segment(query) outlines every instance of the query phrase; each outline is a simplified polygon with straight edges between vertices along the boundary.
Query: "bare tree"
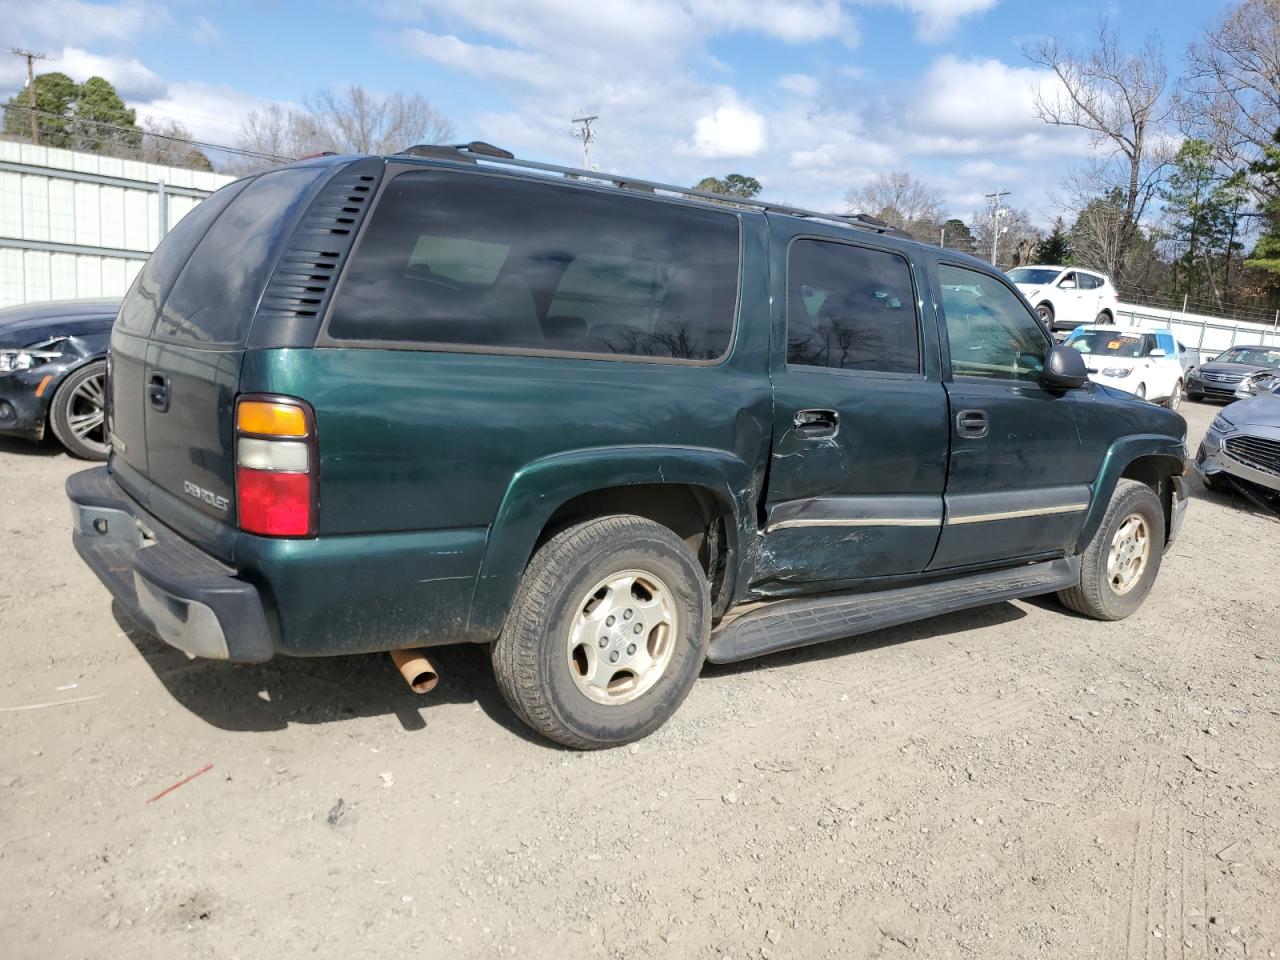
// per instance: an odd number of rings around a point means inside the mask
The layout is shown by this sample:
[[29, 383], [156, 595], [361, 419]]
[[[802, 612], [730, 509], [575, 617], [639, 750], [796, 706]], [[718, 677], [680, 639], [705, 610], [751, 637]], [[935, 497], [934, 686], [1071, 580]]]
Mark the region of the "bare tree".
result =
[[175, 120], [147, 116], [142, 123], [144, 134], [141, 145], [141, 157], [145, 162], [208, 171], [213, 169], [208, 156], [192, 143], [193, 136], [189, 129]]
[[1000, 233], [998, 244], [998, 266], [1016, 267], [1032, 262], [1034, 250], [1041, 237], [1041, 233], [1034, 225], [1027, 211], [1021, 209], [1005, 207], [1000, 210], [998, 219], [992, 216], [994, 211], [990, 208], [973, 214], [970, 222], [974, 224], [975, 254], [985, 259], [990, 257], [995, 229], [999, 229]]
[[1199, 39], [1189, 46], [1187, 73], [1182, 89], [1176, 98], [1180, 123], [1189, 134], [1208, 141], [1214, 148], [1215, 158], [1231, 169], [1240, 170], [1261, 156], [1280, 123], [1280, 4], [1273, 0], [1244, 0], [1208, 25]]
[[[320, 152], [382, 154], [393, 153], [419, 143], [443, 143], [454, 138], [453, 125], [422, 96], [397, 93], [385, 96], [374, 95], [357, 85], [338, 91], [324, 91], [308, 101], [304, 109], [292, 108], [273, 103], [251, 112], [242, 123], [237, 145], [240, 149], [268, 157], [277, 157], [286, 160]], [[247, 172], [270, 165], [272, 160], [245, 158], [236, 162], [238, 172]]]
[[1120, 189], [1123, 217], [1118, 247], [1105, 267], [1116, 281], [1124, 275], [1124, 251], [1137, 235], [1138, 225], [1159, 185], [1161, 173], [1170, 156], [1169, 144], [1164, 136], [1173, 108], [1166, 94], [1168, 79], [1163, 53], [1157, 40], [1151, 37], [1137, 53], [1124, 52], [1106, 21], [1099, 26], [1096, 47], [1082, 54], [1064, 49], [1056, 38], [1044, 39], [1025, 48], [1028, 59], [1052, 71], [1057, 83], [1035, 91], [1035, 109], [1041, 120], [1052, 125], [1085, 130], [1100, 158], [1090, 167], [1095, 183], [1094, 196]]
[[446, 143], [454, 137], [453, 125], [422, 96], [398, 93], [382, 96], [370, 93], [361, 86], [353, 85], [337, 91], [324, 91], [307, 103], [307, 111], [330, 150], [341, 153], [388, 154], [422, 143]]
[[928, 186], [904, 171], [879, 175], [865, 187], [850, 190], [845, 197], [849, 212], [873, 215], [923, 241], [936, 242], [939, 236], [943, 203], [940, 197]]

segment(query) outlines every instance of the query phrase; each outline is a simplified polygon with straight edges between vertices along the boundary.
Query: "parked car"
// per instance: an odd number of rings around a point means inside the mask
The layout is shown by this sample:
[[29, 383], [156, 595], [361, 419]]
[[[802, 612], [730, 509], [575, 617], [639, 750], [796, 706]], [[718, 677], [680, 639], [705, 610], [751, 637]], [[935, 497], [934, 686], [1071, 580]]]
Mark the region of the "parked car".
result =
[[1073, 331], [1064, 343], [1084, 355], [1091, 380], [1177, 410], [1184, 392], [1185, 365], [1181, 346], [1168, 329], [1118, 329], [1114, 327], [1082, 326]]
[[1190, 399], [1197, 401], [1208, 399], [1232, 401], [1251, 394], [1247, 387], [1242, 392], [1242, 387], [1257, 374], [1273, 374], [1280, 370], [1280, 347], [1256, 345], [1234, 346], [1218, 355], [1212, 360], [1199, 366], [1187, 379], [1187, 392]]
[[1251, 398], [1230, 404], [1215, 417], [1198, 449], [1195, 464], [1206, 486], [1214, 490], [1220, 490], [1226, 477], [1260, 487], [1272, 492], [1280, 492], [1280, 396], [1273, 392], [1265, 392]]
[[49, 428], [69, 454], [85, 459], [105, 461], [107, 454], [104, 411], [107, 352], [111, 328], [120, 304], [118, 298], [35, 303], [0, 310], [0, 433], [40, 442]]
[[1033, 306], [1041, 318], [1051, 330], [1070, 330], [1082, 324], [1114, 324], [1117, 313], [1118, 296], [1109, 279], [1103, 274], [1081, 268], [1037, 265], [1016, 268], [1008, 272], [1008, 276]]
[[966, 255], [919, 244], [867, 220], [701, 196], [679, 187], [516, 160], [487, 146], [420, 148], [392, 157], [311, 159], [236, 181], [199, 204], [161, 242], [126, 298], [113, 334], [111, 462], [69, 478], [77, 550], [127, 610], [162, 639], [195, 656], [241, 661], [390, 650], [409, 679], [425, 690], [434, 675], [423, 647], [460, 642], [490, 643], [497, 684], [516, 714], [547, 737], [579, 749], [616, 745], [650, 734], [677, 709], [706, 661], [729, 662], [1011, 598], [1057, 592], [1071, 609], [1105, 621], [1130, 615], [1144, 600], [1185, 511], [1186, 423], [1179, 416], [1089, 383], [1081, 354], [1054, 343], [1004, 275]]

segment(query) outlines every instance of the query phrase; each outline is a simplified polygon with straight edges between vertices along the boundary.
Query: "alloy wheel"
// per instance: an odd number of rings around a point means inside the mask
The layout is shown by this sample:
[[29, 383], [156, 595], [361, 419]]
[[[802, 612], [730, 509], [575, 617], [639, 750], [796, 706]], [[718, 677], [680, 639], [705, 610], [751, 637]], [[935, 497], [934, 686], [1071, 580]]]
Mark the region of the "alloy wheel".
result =
[[1127, 516], [1117, 529], [1112, 539], [1107, 558], [1107, 571], [1108, 583], [1115, 594], [1124, 595], [1134, 588], [1141, 579], [1151, 554], [1151, 533], [1146, 519], [1142, 514], [1134, 513]]

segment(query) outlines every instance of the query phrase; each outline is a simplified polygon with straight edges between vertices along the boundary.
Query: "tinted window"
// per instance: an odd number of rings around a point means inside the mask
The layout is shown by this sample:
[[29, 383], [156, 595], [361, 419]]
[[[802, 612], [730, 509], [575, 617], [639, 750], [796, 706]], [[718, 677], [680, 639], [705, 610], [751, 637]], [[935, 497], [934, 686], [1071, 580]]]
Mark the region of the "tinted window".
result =
[[162, 240], [139, 273], [124, 301], [116, 322], [124, 329], [141, 334], [149, 333], [164, 297], [194, 248], [217, 217], [244, 188], [248, 181], [238, 181], [222, 188], [197, 205], [178, 221]]
[[787, 360], [790, 364], [915, 374], [920, 369], [919, 333], [914, 290], [908, 261], [898, 255], [837, 242], [798, 240], [791, 245], [788, 257]]
[[422, 171], [402, 174], [384, 191], [337, 294], [327, 332], [334, 339], [423, 343], [700, 360], [714, 359], [726, 353], [731, 337], [738, 281], [738, 223], [731, 214], [628, 196], [483, 175]]
[[1017, 284], [1040, 285], [1050, 284], [1058, 277], [1061, 272], [1058, 268], [1023, 267], [1011, 270], [1007, 274], [1011, 281]]
[[1077, 274], [1077, 281], [1080, 288], [1088, 290], [1101, 288], [1103, 282], [1102, 278], [1094, 275], [1082, 273]]
[[939, 269], [952, 369], [954, 375], [1017, 380], [1039, 380], [1050, 344], [1044, 330], [1020, 300], [1001, 281], [980, 272], [940, 263]]
[[314, 167], [268, 172], [251, 181], [202, 238], [166, 300], [156, 330], [156, 337], [207, 344], [231, 344], [241, 342], [245, 337], [279, 245], [309, 197], [307, 190], [327, 169]]

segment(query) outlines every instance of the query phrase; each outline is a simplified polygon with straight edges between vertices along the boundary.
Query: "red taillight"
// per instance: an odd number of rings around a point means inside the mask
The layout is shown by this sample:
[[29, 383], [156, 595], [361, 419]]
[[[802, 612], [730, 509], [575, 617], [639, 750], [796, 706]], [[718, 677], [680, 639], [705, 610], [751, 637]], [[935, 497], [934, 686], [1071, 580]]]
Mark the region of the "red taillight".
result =
[[270, 536], [293, 537], [312, 536], [316, 531], [316, 476], [317, 462], [314, 417], [309, 406], [302, 401], [280, 397], [246, 396], [238, 399], [236, 414], [236, 489], [239, 527], [246, 532]]
[[311, 508], [312, 500], [311, 478], [309, 474], [283, 473], [238, 467], [237, 474], [238, 514], [241, 528], [248, 532], [273, 536], [306, 536], [312, 532]]

